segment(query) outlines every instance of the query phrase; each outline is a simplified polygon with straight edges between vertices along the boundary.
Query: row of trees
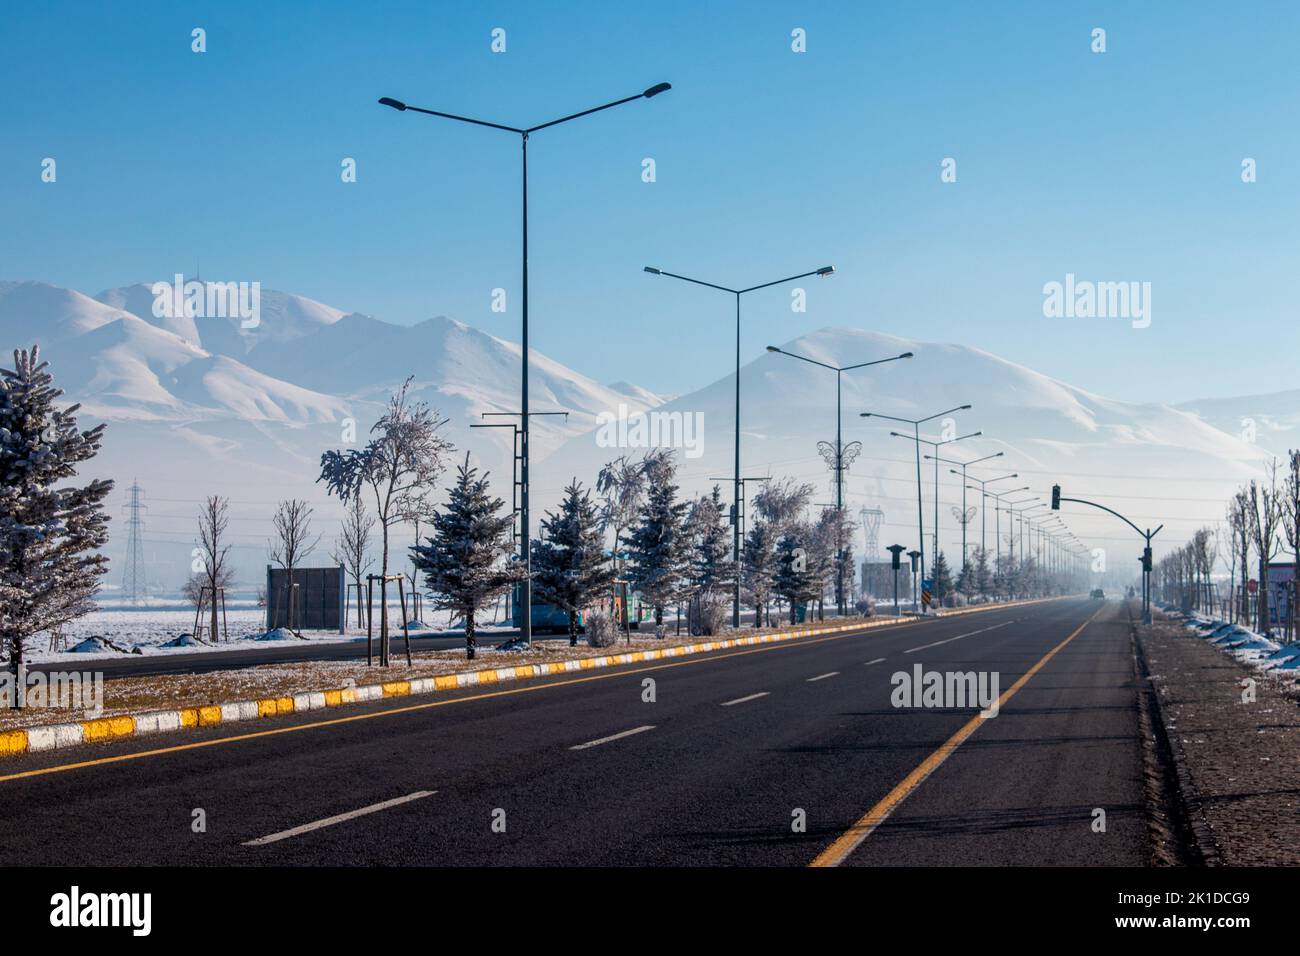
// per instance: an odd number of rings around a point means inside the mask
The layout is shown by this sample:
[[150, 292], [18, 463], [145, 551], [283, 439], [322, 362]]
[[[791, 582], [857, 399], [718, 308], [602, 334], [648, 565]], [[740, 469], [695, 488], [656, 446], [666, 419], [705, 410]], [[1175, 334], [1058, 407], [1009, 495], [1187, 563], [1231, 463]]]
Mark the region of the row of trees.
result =
[[[1198, 530], [1187, 544], [1164, 557], [1153, 569], [1155, 589], [1166, 599], [1188, 610], [1199, 609], [1212, 610], [1213, 592], [1210, 581], [1217, 560], [1222, 559], [1227, 566], [1230, 598], [1223, 601], [1223, 612], [1234, 622], [1250, 624], [1263, 633], [1271, 630], [1275, 622], [1271, 619], [1270, 602], [1278, 596], [1270, 583], [1269, 565], [1285, 552], [1300, 566], [1300, 450], [1290, 450], [1284, 462], [1274, 459], [1267, 465], [1265, 476], [1238, 489], [1226, 505], [1224, 532], [1207, 527]], [[1288, 640], [1296, 634], [1297, 606], [1300, 602], [1300, 579], [1293, 575], [1285, 618], [1280, 622]], [[1249, 585], [1253, 570], [1256, 585], [1253, 601]]]

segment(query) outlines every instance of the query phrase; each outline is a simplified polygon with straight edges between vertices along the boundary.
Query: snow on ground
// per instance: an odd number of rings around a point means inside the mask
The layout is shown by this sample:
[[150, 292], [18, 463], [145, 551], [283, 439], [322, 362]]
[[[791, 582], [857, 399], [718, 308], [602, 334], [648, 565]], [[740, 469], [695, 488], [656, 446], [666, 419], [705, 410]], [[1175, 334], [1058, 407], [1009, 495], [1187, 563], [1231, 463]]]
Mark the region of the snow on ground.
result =
[[[207, 653], [267, 646], [267, 641], [299, 639], [281, 629], [267, 633], [264, 608], [250, 607], [227, 608], [226, 623], [230, 640], [218, 644], [176, 641], [179, 636], [193, 633], [195, 615], [193, 610], [174, 609], [124, 610], [101, 608], [64, 627], [67, 651], [49, 650], [47, 635], [37, 635], [29, 644], [25, 656], [29, 663], [68, 662], [120, 657], [129, 653], [152, 655]], [[353, 616], [346, 633], [341, 635], [335, 631], [303, 631], [303, 643], [325, 643], [365, 639], [365, 628], [356, 628]], [[445, 615], [426, 614], [426, 626], [411, 629], [412, 636], [428, 636], [441, 633], [462, 634], [463, 630], [448, 629]], [[487, 638], [512, 629], [507, 625], [480, 624], [477, 630]], [[390, 631], [401, 640], [400, 613], [394, 607], [390, 612]], [[85, 650], [73, 651], [79, 645], [85, 646]]]

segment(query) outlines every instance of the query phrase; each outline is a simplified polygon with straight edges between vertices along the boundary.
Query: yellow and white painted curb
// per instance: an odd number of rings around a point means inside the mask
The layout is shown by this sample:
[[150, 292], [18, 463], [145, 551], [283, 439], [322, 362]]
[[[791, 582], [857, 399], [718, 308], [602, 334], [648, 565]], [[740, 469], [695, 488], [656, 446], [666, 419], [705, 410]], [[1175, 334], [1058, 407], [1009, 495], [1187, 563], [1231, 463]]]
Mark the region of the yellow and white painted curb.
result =
[[388, 698], [420, 695], [446, 690], [658, 660], [739, 647], [789, 641], [800, 638], [941, 619], [961, 614], [1041, 603], [1052, 598], [948, 609], [936, 616], [917, 618], [858, 619], [849, 624], [810, 625], [777, 632], [540, 664], [519, 665], [245, 701], [105, 717], [73, 723], [46, 725], [0, 732], [0, 758], [79, 745], [304, 712]]

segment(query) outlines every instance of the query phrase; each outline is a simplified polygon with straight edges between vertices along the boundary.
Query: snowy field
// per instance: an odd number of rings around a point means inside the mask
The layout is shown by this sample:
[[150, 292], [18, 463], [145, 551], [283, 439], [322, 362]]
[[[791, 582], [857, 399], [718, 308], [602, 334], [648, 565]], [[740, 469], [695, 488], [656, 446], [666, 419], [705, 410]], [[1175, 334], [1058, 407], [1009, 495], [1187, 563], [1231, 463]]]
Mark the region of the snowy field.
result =
[[[355, 610], [350, 616], [348, 631], [343, 636], [334, 631], [303, 631], [303, 641], [281, 630], [268, 633], [265, 626], [265, 609], [253, 606], [227, 608], [226, 623], [230, 640], [215, 644], [183, 642], [180, 646], [162, 646], [192, 632], [195, 618], [193, 609], [97, 610], [64, 627], [67, 651], [49, 650], [47, 634], [37, 635], [28, 645], [26, 660], [36, 663], [70, 659], [85, 660], [121, 657], [125, 654], [163, 655], [214, 652], [265, 646], [272, 641], [292, 641], [302, 643], [324, 643], [364, 639], [366, 631], [356, 627]], [[439, 614], [422, 627], [412, 627], [411, 635], [449, 632], [447, 615]], [[477, 629], [485, 642], [492, 640], [494, 634], [511, 629], [507, 626], [480, 623]], [[401, 639], [400, 610], [395, 607], [390, 610], [390, 633]]]

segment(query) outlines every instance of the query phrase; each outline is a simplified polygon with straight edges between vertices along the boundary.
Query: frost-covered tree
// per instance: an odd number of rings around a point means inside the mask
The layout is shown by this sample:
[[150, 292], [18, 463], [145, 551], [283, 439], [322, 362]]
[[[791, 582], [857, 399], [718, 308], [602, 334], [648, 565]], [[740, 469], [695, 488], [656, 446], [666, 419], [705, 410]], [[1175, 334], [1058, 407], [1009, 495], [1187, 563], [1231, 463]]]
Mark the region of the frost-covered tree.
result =
[[628, 535], [626, 550], [629, 558], [628, 581], [653, 608], [656, 628], [662, 628], [665, 607], [679, 598], [683, 593], [689, 561], [689, 544], [684, 527], [688, 503], [677, 500], [678, 487], [675, 481], [675, 464], [670, 454], [657, 460], [645, 470], [647, 485], [646, 498]]
[[[439, 431], [445, 423], [426, 403], [410, 400], [408, 393], [412, 380], [408, 379], [390, 399], [386, 411], [371, 429], [371, 439], [363, 449], [329, 450], [322, 455], [319, 481], [325, 482], [328, 492], [347, 504], [354, 495], [370, 492], [375, 504], [375, 515], [381, 529], [381, 574], [386, 580], [390, 573], [390, 532], [393, 526], [427, 515], [432, 509], [436, 481], [453, 446]], [[381, 600], [381, 660], [388, 660], [387, 598]], [[381, 586], [381, 595], [386, 595], [386, 588]]]
[[426, 585], [434, 597], [436, 609], [451, 611], [465, 623], [467, 659], [474, 659], [476, 654], [475, 618], [478, 612], [510, 589], [525, 573], [522, 563], [510, 560], [514, 549], [511, 532], [514, 520], [512, 513], [501, 514], [505, 502], [490, 495], [487, 475], [478, 478], [476, 469], [470, 468], [468, 456], [458, 470], [457, 480], [450, 489], [446, 506], [431, 516], [432, 534], [425, 544], [414, 544], [412, 559], [417, 569], [425, 574]]
[[613, 562], [616, 568], [622, 568], [624, 532], [633, 525], [643, 503], [648, 475], [659, 472], [670, 459], [671, 452], [666, 449], [649, 449], [640, 461], [633, 461], [625, 454], [603, 466], [597, 478], [596, 489], [602, 499], [601, 516], [603, 534], [613, 530]]
[[566, 489], [558, 513], [547, 512], [541, 523], [545, 540], [534, 541], [532, 566], [534, 591], [544, 600], [561, 608], [567, 613], [571, 646], [577, 646], [578, 615], [599, 598], [608, 594], [616, 574], [605, 556], [601, 518], [590, 496], [575, 479]]
[[714, 485], [710, 494], [701, 496], [692, 504], [687, 522], [687, 532], [691, 543], [690, 584], [693, 589], [701, 592], [719, 589], [731, 582], [731, 569], [728, 558], [730, 547], [730, 531], [724, 520], [725, 508], [718, 485]]
[[[78, 465], [93, 458], [100, 449], [104, 424], [83, 432], [77, 429], [77, 404], [61, 410], [55, 403], [62, 394], [36, 349], [15, 351], [13, 369], [0, 369], [0, 648], [7, 652], [16, 687], [25, 684], [25, 654], [28, 639], [36, 633], [61, 626], [91, 610], [99, 579], [107, 570], [108, 558], [96, 553], [109, 539], [103, 502], [112, 489], [112, 481], [94, 480], [81, 487], [65, 484], [78, 475]], [[12, 701], [17, 707], [21, 695], [15, 694]]]

